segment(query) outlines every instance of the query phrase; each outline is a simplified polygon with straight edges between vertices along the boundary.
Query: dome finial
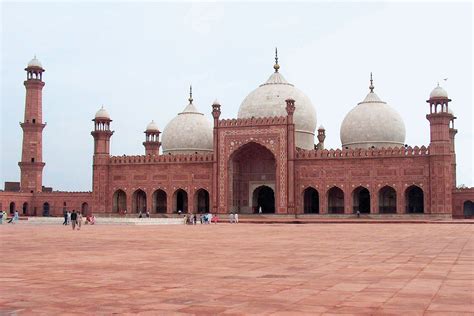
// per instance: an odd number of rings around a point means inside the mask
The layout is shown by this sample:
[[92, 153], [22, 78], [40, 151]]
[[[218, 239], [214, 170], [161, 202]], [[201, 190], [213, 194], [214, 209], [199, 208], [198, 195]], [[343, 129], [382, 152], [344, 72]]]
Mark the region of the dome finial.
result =
[[192, 85], [190, 85], [189, 99], [188, 100], [190, 103], [191, 105], [193, 101], [192, 94]]
[[273, 68], [274, 68], [275, 72], [279, 72], [278, 71], [280, 67], [278, 63], [278, 51], [276, 46], [275, 51], [275, 64]]
[[370, 74], [370, 84], [369, 88], [371, 93], [375, 92], [374, 91], [373, 78], [372, 71]]

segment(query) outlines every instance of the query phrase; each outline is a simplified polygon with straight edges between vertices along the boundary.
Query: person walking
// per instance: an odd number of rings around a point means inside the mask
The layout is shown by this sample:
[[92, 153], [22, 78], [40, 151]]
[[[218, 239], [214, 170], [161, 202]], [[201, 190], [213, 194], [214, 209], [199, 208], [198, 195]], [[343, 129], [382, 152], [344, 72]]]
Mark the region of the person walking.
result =
[[71, 214], [71, 222], [72, 228], [74, 231], [77, 223], [77, 214], [75, 210], [73, 210]]
[[68, 217], [68, 212], [66, 211], [64, 211], [64, 220], [63, 225], [67, 225]]
[[10, 223], [15, 224], [16, 220], [17, 222], [19, 218], [19, 214], [17, 210], [15, 210], [14, 213], [13, 217], [7, 222]]
[[231, 212], [229, 215], [229, 221], [232, 225], [234, 222], [234, 214]]
[[78, 210], [77, 217], [77, 222], [78, 230], [82, 229], [81, 228], [83, 217], [81, 212], [79, 211]]
[[2, 217], [2, 223], [4, 219], [6, 222], [8, 218], [8, 217], [7, 213], [5, 212], [7, 211], [2, 211], [3, 216]]
[[3, 224], [3, 218], [4, 214], [3, 211], [0, 211], [0, 224]]
[[235, 213], [234, 216], [234, 222], [237, 224], [239, 222], [238, 213]]

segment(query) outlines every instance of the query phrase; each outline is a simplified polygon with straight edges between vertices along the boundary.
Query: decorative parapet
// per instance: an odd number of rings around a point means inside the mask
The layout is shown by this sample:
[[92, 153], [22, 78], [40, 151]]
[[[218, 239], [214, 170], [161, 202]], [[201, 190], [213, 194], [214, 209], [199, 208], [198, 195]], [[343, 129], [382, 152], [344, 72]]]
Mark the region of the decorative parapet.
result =
[[276, 117], [267, 117], [259, 118], [251, 117], [253, 118], [233, 119], [225, 119], [219, 120], [219, 127], [244, 127], [248, 126], [249, 127], [267, 125], [287, 125], [287, 116], [278, 116]]
[[85, 195], [92, 194], [92, 191], [49, 191], [51, 192], [43, 191], [45, 192], [39, 192], [34, 194], [37, 195], [50, 195], [59, 194], [57, 195], [64, 194], [74, 194]]
[[110, 156], [110, 164], [116, 165], [117, 164], [143, 164], [166, 163], [190, 163], [209, 162], [213, 162], [213, 156], [212, 152], [207, 154], [190, 154], [168, 155], [137, 155], [129, 156], [125, 155], [121, 156]]
[[339, 159], [350, 158], [393, 157], [429, 156], [429, 147], [422, 146], [420, 147], [416, 146], [414, 147], [398, 147], [359, 149], [352, 149], [308, 150], [298, 149], [296, 153], [296, 159]]

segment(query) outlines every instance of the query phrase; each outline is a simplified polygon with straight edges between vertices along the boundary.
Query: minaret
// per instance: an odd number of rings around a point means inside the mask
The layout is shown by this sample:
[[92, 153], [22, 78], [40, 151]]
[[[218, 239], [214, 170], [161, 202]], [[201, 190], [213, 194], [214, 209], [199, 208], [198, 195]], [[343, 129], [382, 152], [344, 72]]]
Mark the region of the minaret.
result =
[[42, 73], [45, 71], [36, 56], [28, 63], [26, 70], [27, 74], [27, 78], [24, 82], [26, 93], [24, 121], [20, 125], [23, 131], [22, 158], [19, 164], [21, 171], [21, 182], [20, 184], [21, 192], [28, 192], [33, 193], [42, 191], [42, 172], [45, 164], [42, 160], [42, 133], [45, 126], [42, 117], [42, 90], [45, 84], [42, 80]]
[[159, 150], [161, 143], [159, 140], [159, 136], [161, 132], [159, 131], [158, 127], [154, 121], [152, 120], [147, 126], [145, 131], [146, 139], [144, 143], [143, 141], [143, 144], [145, 148], [145, 155], [159, 155]]
[[91, 133], [94, 139], [93, 171], [93, 203], [92, 208], [94, 212], [106, 213], [111, 211], [111, 202], [108, 190], [108, 185], [110, 150], [110, 139], [114, 132], [110, 130], [110, 124], [112, 121], [107, 111], [102, 107], [96, 114], [93, 120], [94, 124], [94, 129]]
[[453, 115], [452, 116], [450, 124], [449, 132], [451, 145], [452, 165], [453, 182], [453, 186], [456, 187], [457, 183], [456, 178], [456, 164], [455, 143], [455, 136], [459, 130], [455, 129], [454, 122], [457, 117], [456, 117], [451, 109], [448, 110], [448, 112]]
[[449, 112], [448, 105], [451, 100], [448, 96], [447, 92], [438, 84], [430, 94], [430, 98], [426, 101], [430, 106], [430, 113], [426, 115], [430, 125], [430, 143], [429, 147], [430, 161], [430, 199], [429, 203], [430, 207], [429, 211], [432, 213], [441, 213], [452, 214], [452, 196], [453, 182], [452, 163], [453, 159], [452, 154], [452, 147], [450, 135], [450, 123], [454, 116]]

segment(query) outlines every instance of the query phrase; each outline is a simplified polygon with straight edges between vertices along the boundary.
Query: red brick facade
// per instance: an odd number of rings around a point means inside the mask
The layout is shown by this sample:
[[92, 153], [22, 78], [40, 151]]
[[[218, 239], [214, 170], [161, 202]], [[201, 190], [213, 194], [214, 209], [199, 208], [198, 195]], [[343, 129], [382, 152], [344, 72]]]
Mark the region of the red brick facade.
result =
[[435, 217], [470, 216], [474, 199], [474, 189], [455, 189], [455, 142], [454, 116], [448, 112], [449, 98], [429, 99], [430, 113], [426, 116], [430, 123], [430, 146], [392, 148], [325, 150], [323, 130], [319, 133], [320, 142], [315, 150], [303, 150], [295, 148], [295, 127], [292, 114], [298, 105], [292, 100], [287, 100], [287, 115], [280, 117], [220, 120], [220, 104], [213, 104], [214, 129], [213, 154], [159, 155], [159, 132], [146, 133], [145, 156], [110, 156], [110, 141], [113, 134], [110, 118], [94, 118], [94, 147], [92, 192], [42, 192], [42, 131], [45, 126], [42, 122], [42, 68], [27, 68], [25, 118], [21, 125], [23, 130], [23, 144], [20, 192], [0, 192], [0, 209], [18, 209], [21, 215], [61, 215], [64, 211], [73, 209], [103, 214], [134, 213], [147, 210], [153, 213], [202, 212], [226, 213], [230, 212], [251, 213], [257, 212], [283, 214], [352, 214], [358, 211], [376, 216], [385, 216], [417, 213]]

